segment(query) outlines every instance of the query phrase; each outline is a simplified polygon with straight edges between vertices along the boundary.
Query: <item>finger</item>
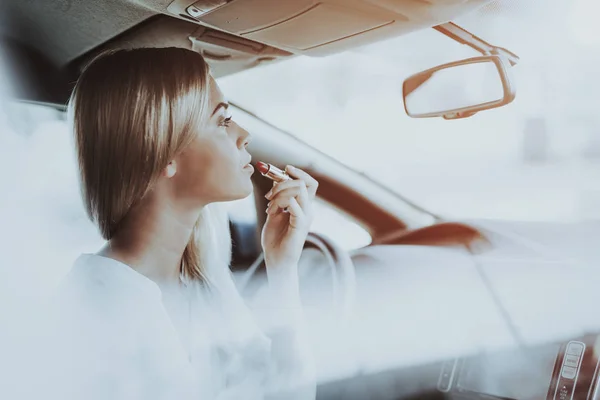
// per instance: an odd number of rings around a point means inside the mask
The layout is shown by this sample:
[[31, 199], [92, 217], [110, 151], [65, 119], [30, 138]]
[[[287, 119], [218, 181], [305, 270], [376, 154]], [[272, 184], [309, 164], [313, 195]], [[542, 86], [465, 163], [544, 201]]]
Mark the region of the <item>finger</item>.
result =
[[272, 209], [272, 203], [269, 202], [266, 209], [266, 213], [269, 214], [270, 214], [270, 210]]
[[271, 198], [271, 202], [272, 201], [280, 197], [296, 198], [299, 204], [305, 211], [310, 205], [308, 192], [306, 187], [303, 185], [301, 186], [288, 188], [280, 191]]
[[275, 204], [271, 202], [270, 202], [266, 210], [266, 213], [269, 215], [274, 215], [281, 211], [279, 207]]
[[271, 189], [265, 196], [266, 198], [270, 200], [274, 198], [279, 192], [286, 189], [299, 187], [301, 186], [305, 186], [304, 182], [300, 180], [289, 180], [280, 183], [276, 186]]
[[288, 210], [290, 217], [289, 223], [292, 228], [300, 228], [302, 225], [302, 221], [305, 220], [305, 215], [301, 207], [295, 198], [291, 198], [289, 203]]
[[308, 190], [308, 192], [311, 196], [315, 196], [317, 191], [318, 185], [318, 181], [316, 180], [310, 175], [304, 171], [298, 168], [289, 165], [285, 167], [285, 172], [293, 178], [299, 179], [304, 182]]
[[293, 197], [283, 197], [279, 196], [275, 198], [270, 202], [272, 208], [275, 208], [283, 210], [289, 207], [290, 204], [292, 199], [296, 199]]

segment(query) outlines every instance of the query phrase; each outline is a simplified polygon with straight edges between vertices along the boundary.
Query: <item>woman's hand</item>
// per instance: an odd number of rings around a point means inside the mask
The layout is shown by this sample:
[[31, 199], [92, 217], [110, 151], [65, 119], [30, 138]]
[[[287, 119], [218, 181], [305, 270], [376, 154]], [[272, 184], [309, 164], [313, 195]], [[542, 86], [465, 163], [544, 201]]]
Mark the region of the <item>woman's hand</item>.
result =
[[274, 182], [273, 187], [265, 197], [270, 201], [267, 211], [268, 216], [262, 231], [261, 242], [265, 256], [265, 261], [267, 268], [284, 268], [288, 265], [297, 265], [313, 218], [313, 203], [319, 183], [307, 173], [295, 167], [287, 166], [285, 170], [292, 179], [279, 183]]

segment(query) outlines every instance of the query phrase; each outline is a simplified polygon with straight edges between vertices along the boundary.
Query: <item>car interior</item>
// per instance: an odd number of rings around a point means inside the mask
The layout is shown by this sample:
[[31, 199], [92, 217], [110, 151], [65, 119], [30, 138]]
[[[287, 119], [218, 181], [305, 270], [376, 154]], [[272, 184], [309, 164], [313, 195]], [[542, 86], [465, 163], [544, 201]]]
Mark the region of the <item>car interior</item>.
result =
[[[231, 103], [238, 122], [254, 135], [249, 150], [253, 158], [282, 167], [290, 163], [307, 171], [319, 181], [318, 201], [336, 213], [345, 216], [368, 233], [369, 244], [349, 250], [327, 235], [311, 231], [301, 260], [302, 296], [305, 301], [317, 358], [319, 399], [396, 399], [429, 398], [477, 399], [597, 399], [600, 342], [594, 334], [584, 336], [565, 334], [560, 341], [549, 338], [530, 344], [520, 338], [508, 312], [488, 286], [481, 284], [481, 269], [473, 255], [487, 251], [492, 235], [480, 227], [447, 219], [431, 212], [245, 109], [232, 98]], [[509, 73], [520, 58], [500, 43], [490, 43], [451, 21], [486, 4], [489, 0], [128, 0], [10, 0], [0, 5], [2, 46], [12, 80], [12, 95], [21, 102], [43, 105], [64, 111], [72, 86], [87, 62], [106, 49], [129, 47], [183, 47], [204, 55], [215, 79], [298, 57], [324, 57], [428, 28], [481, 53], [479, 58], [438, 66], [406, 78], [403, 88], [406, 113], [414, 118], [466, 118], [489, 109], [506, 106], [513, 101], [517, 88]], [[229, 218], [233, 245], [232, 267], [242, 294], [259, 313], [262, 292], [266, 283], [259, 240], [267, 202], [264, 196], [272, 184], [257, 173], [253, 175], [254, 194], [248, 202], [252, 219]], [[466, 67], [487, 62], [500, 77], [498, 99], [440, 106], [439, 110], [427, 110], [431, 97], [418, 100], [419, 89], [433, 85], [434, 78], [457, 66]], [[440, 262], [454, 267], [440, 271], [435, 268]], [[474, 333], [483, 325], [488, 330], [482, 337]], [[415, 282], [427, 282], [428, 292]]]

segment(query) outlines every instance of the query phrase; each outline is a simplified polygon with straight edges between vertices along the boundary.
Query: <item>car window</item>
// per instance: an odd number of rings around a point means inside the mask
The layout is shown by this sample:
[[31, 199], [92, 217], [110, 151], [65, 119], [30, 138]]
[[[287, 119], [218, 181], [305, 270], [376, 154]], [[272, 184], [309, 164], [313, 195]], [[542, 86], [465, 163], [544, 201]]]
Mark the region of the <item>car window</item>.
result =
[[442, 63], [481, 55], [473, 50], [429, 29], [326, 57], [297, 57], [223, 78], [219, 82], [230, 99], [255, 114], [377, 181], [435, 214], [454, 219], [488, 219], [557, 221], [598, 218], [600, 207], [588, 207], [598, 199], [597, 183], [600, 173], [600, 143], [597, 133], [600, 122], [596, 104], [600, 81], [586, 78], [595, 74], [596, 59], [600, 53], [600, 42], [581, 32], [594, 28], [579, 3], [552, 0], [548, 2], [524, 2], [504, 7], [500, 1], [457, 20], [478, 36], [517, 53], [522, 59], [511, 71], [517, 83], [517, 95], [514, 102], [505, 107], [480, 113], [470, 118], [451, 121], [440, 119], [411, 119], [404, 113], [401, 91], [402, 80], [413, 74]]

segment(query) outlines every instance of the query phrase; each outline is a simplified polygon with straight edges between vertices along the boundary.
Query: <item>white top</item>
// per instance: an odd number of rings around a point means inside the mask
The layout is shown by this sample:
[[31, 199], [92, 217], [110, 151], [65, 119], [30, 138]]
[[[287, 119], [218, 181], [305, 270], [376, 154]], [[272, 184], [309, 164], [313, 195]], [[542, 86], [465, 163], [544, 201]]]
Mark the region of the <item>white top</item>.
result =
[[303, 333], [298, 304], [288, 301], [285, 294], [273, 304], [279, 304], [275, 311], [284, 317], [265, 334], [258, 327], [234, 285], [229, 270], [213, 278], [218, 290], [209, 290], [198, 282], [187, 283], [181, 297], [166, 299], [157, 284], [128, 266], [115, 260], [97, 255], [84, 254], [79, 257], [60, 288], [51, 317], [52, 332], [46, 355], [49, 363], [44, 386], [46, 394], [56, 393], [56, 398], [65, 399], [250, 399], [276, 398], [313, 399], [315, 395], [315, 382], [312, 359]]

